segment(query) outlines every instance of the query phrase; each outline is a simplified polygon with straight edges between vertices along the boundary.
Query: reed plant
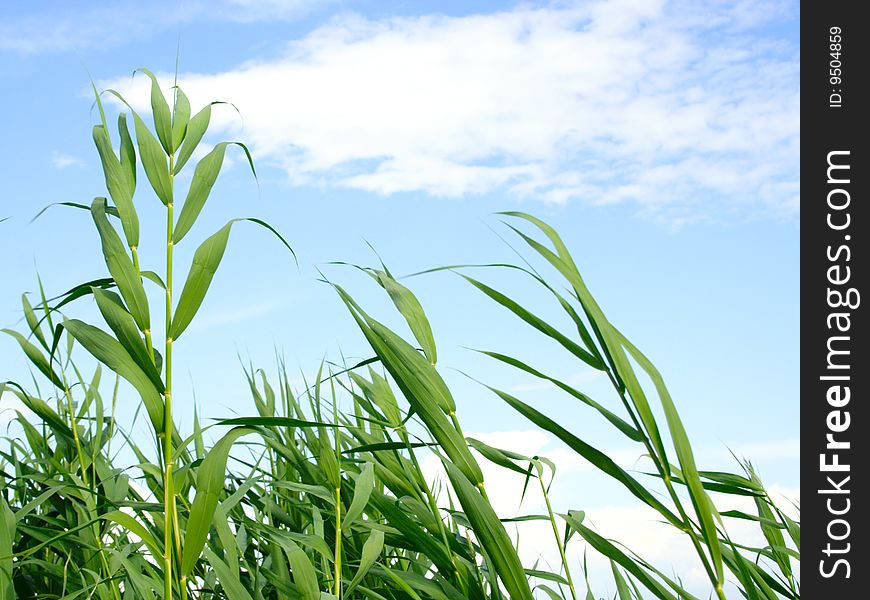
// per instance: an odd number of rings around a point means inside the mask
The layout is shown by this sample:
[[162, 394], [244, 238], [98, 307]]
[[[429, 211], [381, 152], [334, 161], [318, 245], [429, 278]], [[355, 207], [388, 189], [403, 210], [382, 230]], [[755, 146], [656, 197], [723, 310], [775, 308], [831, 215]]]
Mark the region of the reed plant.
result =
[[[371, 357], [354, 365], [327, 363], [296, 390], [282, 360], [272, 375], [249, 364], [244, 370], [254, 410], [250, 416], [225, 419], [203, 428], [195, 411], [192, 432], [180, 431], [173, 417], [173, 347], [196, 317], [224, 254], [234, 219], [199, 244], [176, 300], [174, 248], [191, 234], [217, 179], [228, 147], [238, 146], [256, 177], [250, 153], [241, 142], [218, 142], [196, 163], [187, 191], [177, 189], [176, 176], [189, 164], [208, 129], [213, 103], [194, 113], [182, 89], [173, 84], [169, 102], [151, 71], [138, 71], [151, 82], [150, 125], [116, 92], [107, 90], [122, 106], [113, 143], [100, 93], [94, 95], [100, 118], [93, 132], [108, 194], [87, 205], [67, 203], [67, 209], [90, 211], [108, 273], [56, 296], [22, 297], [24, 331], [6, 330], [32, 364], [32, 382], [3, 382], [0, 391], [16, 396], [30, 413], [15, 416], [16, 433], [5, 438], [0, 455], [0, 600], [41, 598], [290, 600], [332, 598], [474, 600], [596, 597], [591, 588], [609, 586], [619, 600], [695, 598], [676, 575], [670, 575], [586, 522], [580, 497], [574, 506], [553, 506], [549, 492], [556, 466], [544, 456], [528, 457], [466, 436], [460, 423], [461, 406], [440, 373], [435, 335], [419, 299], [384, 266], [359, 270], [386, 292], [411, 335], [404, 337], [378, 320], [343, 285], [328, 281], [371, 348]], [[573, 326], [565, 332], [470, 273], [471, 266], [437, 268], [460, 275], [475, 289], [611, 382], [618, 402], [610, 407], [554, 376], [502, 352], [484, 351], [494, 360], [553, 385], [634, 443], [650, 463], [650, 473], [630, 473], [585, 440], [582, 425], [569, 426], [494, 385], [486, 385], [509, 408], [558, 439], [689, 540], [714, 597], [799, 598], [800, 523], [775, 503], [748, 461], [739, 473], [703, 471], [697, 465], [686, 428], [657, 368], [608, 319], [589, 291], [565, 244], [551, 227], [528, 214], [505, 213], [514, 232], [551, 274], [545, 276], [527, 264], [476, 265], [480, 269], [512, 269], [551, 295]], [[494, 510], [484, 478], [485, 462], [541, 489], [546, 511], [508, 519]], [[140, 247], [138, 203], [159, 200], [167, 218], [160, 270], [146, 269]], [[517, 521], [547, 522], [559, 564], [551, 570], [523, 563], [522, 541], [508, 533]], [[584, 564], [573, 563], [570, 548], [581, 542], [612, 562], [612, 582], [589, 582]], [[138, 444], [138, 430], [125, 430], [115, 418], [119, 399], [131, 395], [137, 398], [154, 447]], [[727, 524], [735, 518], [757, 526], [766, 544], [753, 548], [729, 536]], [[717, 509], [716, 501], [730, 496], [753, 500], [755, 513]], [[90, 298], [105, 323], [96, 325], [70, 315]], [[152, 331], [152, 313], [163, 309], [163, 331]], [[246, 218], [273, 233], [288, 250], [291, 246], [267, 222]], [[423, 468], [428, 456], [441, 462], [440, 475]], [[221, 435], [209, 446], [207, 428]], [[120, 459], [120, 445], [135, 462]], [[149, 188], [136, 185], [143, 172]]]

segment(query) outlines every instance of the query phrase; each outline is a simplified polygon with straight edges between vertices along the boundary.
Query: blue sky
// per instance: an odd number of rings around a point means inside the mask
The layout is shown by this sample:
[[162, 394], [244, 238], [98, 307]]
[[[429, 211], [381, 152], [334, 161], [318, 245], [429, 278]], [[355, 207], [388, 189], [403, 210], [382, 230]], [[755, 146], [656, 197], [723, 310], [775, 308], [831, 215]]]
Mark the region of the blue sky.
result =
[[[148, 66], [169, 84], [180, 46], [179, 82], [196, 106], [213, 99], [232, 101], [241, 113], [217, 107], [210, 142], [235, 138], [250, 144], [260, 176], [256, 184], [234, 150], [188, 243], [178, 248], [176, 265], [187, 266], [195, 244], [235, 215], [264, 217], [285, 235], [299, 255], [299, 270], [280, 245], [253, 226], [239, 225], [198, 320], [177, 346], [179, 418], [189, 425], [194, 391], [201, 412], [210, 417], [251, 412], [237, 355], [269, 369], [281, 351], [289, 365], [311, 375], [321, 358], [368, 356], [363, 340], [332, 291], [317, 281], [317, 268], [350, 290], [386, 322], [400, 326], [379, 289], [353, 269], [326, 264], [334, 260], [374, 266], [373, 245], [394, 273], [405, 274], [440, 265], [515, 260], [495, 211], [526, 210], [556, 225], [610, 319], [655, 361], [667, 380], [705, 467], [729, 467], [728, 446], [755, 458], [765, 479], [795, 497], [798, 480], [799, 371], [798, 3], [773, 1], [475, 2], [310, 2], [303, 0], [226, 0], [212, 3], [6, 3], [0, 11], [0, 73], [7, 93], [0, 96], [6, 142], [0, 148], [4, 193], [0, 200], [2, 271], [0, 326], [20, 328], [19, 295], [36, 291], [37, 270], [51, 294], [105, 274], [88, 214], [55, 207], [31, 225], [31, 217], [52, 201], [88, 202], [105, 191], [89, 130], [97, 119], [88, 90], [90, 75], [100, 87], [117, 87], [139, 108], [147, 105], [146, 79], [129, 77], [134, 68]], [[540, 436], [457, 370], [507, 389], [558, 416], [595, 443], [635, 463], [641, 450], [627, 449], [588, 412], [530, 380], [478, 357], [463, 347], [494, 349], [516, 355], [605, 399], [606, 386], [452, 275], [442, 273], [408, 280], [432, 319], [443, 372], [455, 390], [466, 429], [561, 456], [558, 443]], [[561, 499], [572, 508], [601, 508], [600, 524], [625, 522], [626, 497], [580, 466], [567, 465]], [[139, 191], [146, 264], [159, 268], [162, 218], [159, 201]], [[528, 283], [505, 274], [479, 273], [560, 324], [558, 311]], [[0, 342], [1, 377], [28, 380], [25, 363], [11, 338]], [[94, 314], [87, 302], [70, 310], [75, 316]]]

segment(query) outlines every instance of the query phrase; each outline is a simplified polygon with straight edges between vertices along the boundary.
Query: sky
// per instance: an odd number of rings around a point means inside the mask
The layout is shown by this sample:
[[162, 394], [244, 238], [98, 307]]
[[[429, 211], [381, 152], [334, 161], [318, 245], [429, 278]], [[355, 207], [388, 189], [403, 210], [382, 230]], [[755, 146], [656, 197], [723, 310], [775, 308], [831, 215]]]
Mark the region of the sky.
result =
[[[571, 2], [313, 2], [306, 0], [224, 0], [215, 2], [7, 3], [0, 8], [0, 73], [7, 93], [0, 96], [5, 142], [0, 148], [4, 192], [0, 202], [0, 326], [21, 329], [20, 294], [38, 292], [37, 273], [51, 296], [106, 273], [89, 215], [59, 206], [30, 221], [48, 203], [66, 201], [86, 203], [106, 191], [89, 130], [98, 120], [89, 84], [120, 90], [138, 111], [148, 108], [148, 80], [132, 70], [147, 66], [171, 86], [178, 58], [178, 81], [196, 108], [214, 99], [233, 104], [216, 106], [207, 144], [236, 139], [250, 146], [259, 176], [254, 180], [240, 151], [232, 148], [202, 217], [176, 253], [176, 264], [186, 269], [196, 244], [234, 216], [264, 218], [285, 236], [298, 255], [299, 267], [275, 239], [247, 222], [235, 226], [226, 256], [197, 319], [176, 347], [176, 410], [183, 428], [190, 426], [194, 403], [206, 418], [252, 413], [241, 362], [273, 371], [279, 354], [295, 372], [312, 376], [322, 358], [337, 362], [370, 356], [360, 333], [321, 273], [349, 290], [377, 317], [406, 334], [383, 292], [360, 272], [335, 260], [374, 267], [380, 258], [399, 276], [449, 264], [517, 261], [518, 240], [494, 213], [515, 209], [535, 214], [557, 228], [610, 320], [655, 362], [668, 383], [704, 468], [736, 468], [729, 451], [752, 458], [770, 487], [792, 499], [799, 499], [799, 170], [799, 9], [798, 2], [622, 0]], [[609, 398], [605, 382], [452, 274], [438, 273], [403, 280], [421, 299], [434, 328], [441, 371], [453, 390], [466, 431], [511, 449], [554, 457], [560, 468], [553, 496], [562, 509], [584, 509], [602, 533], [646, 547], [649, 558], [680, 563], [686, 549], [670, 539], [622, 492], [460, 372], [508, 391], [552, 414], [630, 468], [642, 470], [641, 450], [625, 444], [589, 411], [549, 388], [470, 351], [470, 347], [511, 353], [599, 398]], [[478, 270], [477, 275], [566, 328], [557, 308], [528, 281], [510, 274]], [[140, 190], [136, 197], [143, 225], [142, 261], [156, 270], [162, 262], [162, 205]], [[0, 378], [30, 382], [25, 361], [12, 338], [0, 340]], [[69, 308], [69, 316], [95, 318], [93, 305], [84, 301]], [[124, 396], [118, 413], [130, 423], [135, 401]], [[4, 396], [0, 424], [10, 421], [12, 402]], [[504, 480], [505, 499], [517, 481]], [[107, 98], [110, 115], [120, 107]]]

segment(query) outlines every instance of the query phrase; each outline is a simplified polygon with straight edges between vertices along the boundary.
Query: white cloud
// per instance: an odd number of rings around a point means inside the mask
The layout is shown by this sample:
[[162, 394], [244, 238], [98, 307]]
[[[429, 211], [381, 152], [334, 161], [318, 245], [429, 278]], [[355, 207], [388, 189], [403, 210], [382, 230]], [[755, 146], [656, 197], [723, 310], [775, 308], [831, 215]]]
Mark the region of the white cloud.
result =
[[57, 169], [64, 169], [76, 166], [80, 166], [84, 163], [80, 158], [60, 152], [54, 151], [51, 156], [51, 164]]
[[[294, 183], [320, 183], [388, 194], [421, 191], [437, 197], [506, 191], [518, 197], [560, 203], [577, 199], [598, 204], [633, 202], [647, 215], [674, 223], [727, 216], [794, 218], [799, 212], [798, 185], [799, 64], [797, 42], [764, 36], [747, 2], [687, 4], [681, 2], [612, 0], [561, 8], [519, 8], [505, 12], [461, 17], [431, 16], [374, 20], [343, 14], [289, 45], [284, 56], [249, 62], [222, 73], [186, 73], [179, 80], [196, 104], [216, 98], [232, 100], [244, 115], [244, 125], [232, 111], [218, 111], [215, 122], [225, 135], [240, 136], [252, 143], [257, 157], [285, 169]], [[147, 106], [146, 79], [109, 81], [141, 105]], [[775, 5], [761, 12], [768, 19], [783, 7]]]

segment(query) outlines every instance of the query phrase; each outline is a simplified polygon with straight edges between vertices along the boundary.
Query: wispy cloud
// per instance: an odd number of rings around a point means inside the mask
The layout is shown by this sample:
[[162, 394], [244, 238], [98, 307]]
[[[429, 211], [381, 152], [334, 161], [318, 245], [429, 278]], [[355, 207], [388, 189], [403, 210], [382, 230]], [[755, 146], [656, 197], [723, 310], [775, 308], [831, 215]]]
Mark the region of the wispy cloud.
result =
[[187, 24], [218, 21], [243, 23], [295, 19], [303, 16], [316, 8], [321, 9], [330, 2], [314, 0], [195, 0], [182, 3], [159, 0], [148, 2], [122, 1], [91, 8], [71, 5], [67, 8], [40, 11], [36, 10], [20, 16], [6, 15], [0, 25], [0, 51], [28, 54], [80, 51], [96, 47], [104, 48], [123, 45]]
[[[340, 16], [290, 44], [282, 57], [250, 62], [220, 74], [186, 73], [181, 82], [197, 102], [230, 97], [244, 115], [245, 138], [251, 140], [259, 157], [285, 169], [294, 183], [323, 183], [387, 194], [422, 191], [434, 196], [459, 196], [504, 190], [518, 197], [557, 203], [578, 200], [599, 204], [634, 202], [644, 214], [674, 223], [727, 216], [793, 218], [799, 214], [798, 178], [799, 68], [797, 42], [765, 33], [760, 26], [774, 17], [785, 18], [791, 5], [772, 4], [755, 14], [756, 2], [707, 3], [613, 0], [562, 8], [529, 8], [463, 17], [431, 16], [374, 20], [352, 15]], [[109, 82], [147, 105], [144, 79], [132, 84], [127, 79]], [[216, 122], [234, 136], [242, 126], [236, 115], [227, 112]]]
[[270, 314], [280, 309], [285, 303], [282, 301], [267, 301], [247, 305], [221, 309], [203, 313], [194, 324], [190, 325], [192, 329], [200, 330], [204, 330], [222, 326], [238, 324]]
[[64, 169], [77, 166], [81, 166], [83, 162], [80, 158], [57, 151], [53, 151], [51, 157], [51, 162], [53, 167], [57, 169]]
[[[571, 386], [577, 386], [604, 377], [604, 373], [600, 371], [590, 369], [565, 376], [557, 378], [564, 383]], [[516, 393], [529, 392], [553, 389], [557, 389], [554, 384], [545, 380], [536, 380], [532, 383], [525, 383], [512, 386], [507, 390]]]

